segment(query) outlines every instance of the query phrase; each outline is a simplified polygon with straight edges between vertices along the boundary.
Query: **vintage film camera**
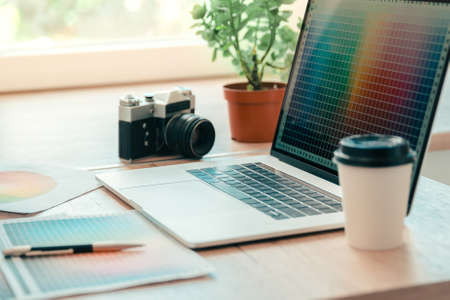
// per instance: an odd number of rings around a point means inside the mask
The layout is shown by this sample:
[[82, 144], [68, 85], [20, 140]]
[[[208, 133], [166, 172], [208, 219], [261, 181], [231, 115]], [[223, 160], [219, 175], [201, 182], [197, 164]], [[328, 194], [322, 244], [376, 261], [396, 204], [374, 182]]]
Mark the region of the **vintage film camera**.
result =
[[163, 152], [171, 152], [193, 158], [199, 158], [208, 153], [214, 144], [215, 136], [215, 131], [211, 121], [194, 114], [195, 108], [195, 97], [189, 89], [181, 88], [176, 88], [169, 91], [163, 91], [145, 95], [145, 99], [140, 99], [130, 94], [121, 98], [119, 108], [119, 157], [125, 160], [132, 160]]

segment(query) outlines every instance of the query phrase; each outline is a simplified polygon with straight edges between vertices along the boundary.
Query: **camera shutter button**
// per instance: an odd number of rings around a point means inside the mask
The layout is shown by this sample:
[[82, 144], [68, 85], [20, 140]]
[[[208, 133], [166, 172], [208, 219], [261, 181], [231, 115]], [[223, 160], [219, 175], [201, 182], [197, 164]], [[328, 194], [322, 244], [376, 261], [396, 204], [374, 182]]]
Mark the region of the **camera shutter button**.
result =
[[154, 100], [154, 94], [152, 93], [148, 93], [144, 95], [146, 103], [147, 102], [153, 102]]

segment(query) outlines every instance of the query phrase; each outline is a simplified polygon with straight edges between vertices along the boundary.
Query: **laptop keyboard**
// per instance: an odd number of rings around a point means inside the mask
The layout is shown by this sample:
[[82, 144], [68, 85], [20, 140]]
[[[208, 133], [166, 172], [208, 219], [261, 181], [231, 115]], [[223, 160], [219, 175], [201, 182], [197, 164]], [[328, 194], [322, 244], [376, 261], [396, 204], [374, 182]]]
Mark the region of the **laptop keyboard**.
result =
[[248, 164], [234, 165], [220, 167], [196, 169], [186, 171], [205, 182], [273, 218], [278, 220], [338, 212], [342, 210], [341, 201], [329, 195], [312, 188], [303, 182], [291, 176], [270, 167], [262, 163], [246, 163]]

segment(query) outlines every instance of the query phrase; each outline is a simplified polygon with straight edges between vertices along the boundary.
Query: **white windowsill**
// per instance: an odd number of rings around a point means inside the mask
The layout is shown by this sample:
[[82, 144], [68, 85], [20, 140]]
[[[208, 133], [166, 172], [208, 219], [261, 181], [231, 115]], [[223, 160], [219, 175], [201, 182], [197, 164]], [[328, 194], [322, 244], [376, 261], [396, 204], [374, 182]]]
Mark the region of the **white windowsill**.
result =
[[49, 50], [40, 50], [15, 52], [0, 57], [0, 92], [6, 92], [82, 86], [88, 86], [134, 82], [169, 80], [175, 79], [218, 76], [234, 74], [231, 63], [223, 60], [211, 62], [211, 50], [204, 43], [195, 41], [163, 41], [148, 43], [121, 43], [94, 45], [81, 47], [62, 47]]

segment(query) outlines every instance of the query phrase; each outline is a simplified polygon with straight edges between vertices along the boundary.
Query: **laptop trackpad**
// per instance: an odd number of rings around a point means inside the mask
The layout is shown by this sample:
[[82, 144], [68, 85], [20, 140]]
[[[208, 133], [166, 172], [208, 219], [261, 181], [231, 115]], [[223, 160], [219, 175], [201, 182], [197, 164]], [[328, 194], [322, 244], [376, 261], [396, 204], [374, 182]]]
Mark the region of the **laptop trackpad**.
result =
[[142, 208], [145, 211], [155, 218], [161, 217], [180, 218], [216, 214], [220, 215], [227, 214], [234, 211], [240, 211], [250, 209], [248, 206], [220, 191], [198, 180], [190, 180], [181, 182], [167, 184], [135, 187], [120, 190], [120, 193]]

